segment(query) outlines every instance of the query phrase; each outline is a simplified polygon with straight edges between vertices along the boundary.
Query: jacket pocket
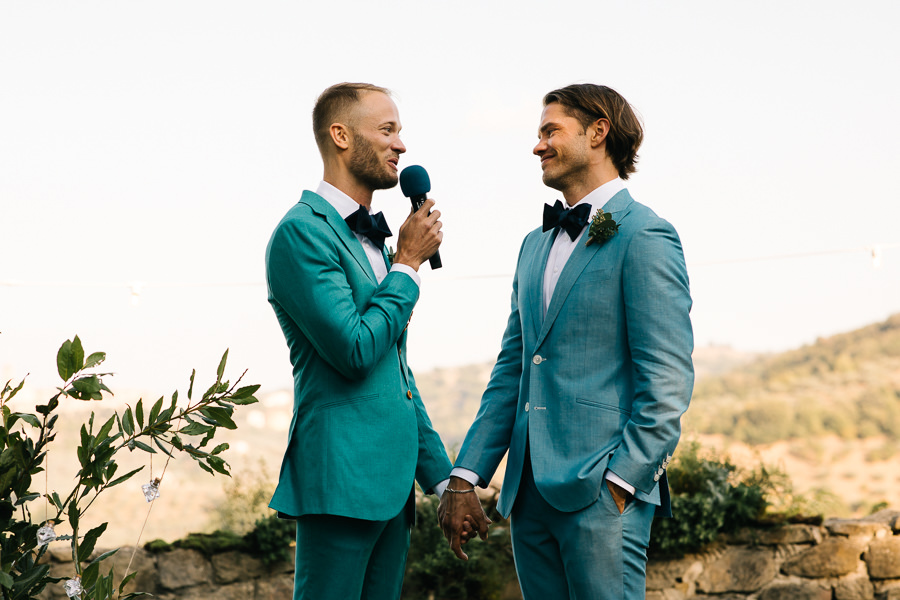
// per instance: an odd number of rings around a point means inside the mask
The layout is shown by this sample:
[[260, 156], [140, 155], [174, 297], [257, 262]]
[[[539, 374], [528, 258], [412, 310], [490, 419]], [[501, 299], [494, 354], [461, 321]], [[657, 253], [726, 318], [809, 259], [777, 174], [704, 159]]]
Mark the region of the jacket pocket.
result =
[[623, 409], [617, 405], [608, 404], [595, 400], [580, 398], [576, 398], [576, 403], [586, 406], [598, 408], [618, 413], [623, 415], [630, 416], [631, 412]]

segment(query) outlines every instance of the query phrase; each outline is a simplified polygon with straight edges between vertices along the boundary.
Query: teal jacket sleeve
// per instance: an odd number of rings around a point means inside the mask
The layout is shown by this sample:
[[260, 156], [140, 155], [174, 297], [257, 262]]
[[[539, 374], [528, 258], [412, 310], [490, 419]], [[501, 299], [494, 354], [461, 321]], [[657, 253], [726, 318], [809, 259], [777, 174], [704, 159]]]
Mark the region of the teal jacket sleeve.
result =
[[609, 463], [609, 469], [643, 492], [652, 490], [660, 476], [658, 465], [665, 463], [677, 444], [681, 429], [680, 418], [688, 407], [693, 387], [693, 366], [691, 360], [693, 337], [689, 313], [691, 306], [688, 277], [679, 238], [673, 227], [667, 221], [657, 218], [636, 233], [627, 250], [622, 272], [627, 282], [623, 289], [628, 343], [634, 370], [634, 395], [631, 417], [624, 429], [622, 441]]
[[299, 327], [321, 357], [346, 378], [357, 380], [366, 378], [389, 349], [394, 349], [408, 321], [419, 294], [418, 286], [408, 275], [397, 272], [389, 273], [370, 297], [364, 290], [376, 285], [374, 280], [365, 283], [366, 273], [361, 269], [351, 269], [341, 261], [353, 260], [349, 253], [340, 251], [341, 240], [323, 230], [329, 227], [322, 219], [286, 219], [274, 233], [270, 244], [268, 282], [271, 297]]

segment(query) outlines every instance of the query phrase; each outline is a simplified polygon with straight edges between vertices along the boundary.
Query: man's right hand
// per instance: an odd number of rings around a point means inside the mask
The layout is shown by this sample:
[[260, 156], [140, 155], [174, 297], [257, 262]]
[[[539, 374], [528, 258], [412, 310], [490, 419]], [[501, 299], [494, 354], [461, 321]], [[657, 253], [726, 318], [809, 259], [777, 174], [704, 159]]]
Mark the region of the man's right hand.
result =
[[439, 220], [440, 211], [430, 211], [435, 203], [433, 199], [427, 199], [417, 211], [411, 211], [410, 215], [400, 228], [397, 244], [397, 250], [394, 256], [394, 264], [406, 264], [417, 271], [420, 265], [436, 253], [442, 241], [443, 234], [441, 230], [442, 224]]
[[474, 490], [474, 486], [463, 479], [456, 477], [451, 477], [448, 489], [444, 491], [438, 509], [438, 514], [440, 525], [445, 537], [449, 542], [450, 547], [457, 557], [463, 560], [468, 560], [468, 556], [463, 551], [461, 546], [469, 540], [471, 529], [475, 529], [482, 540], [487, 539], [488, 535], [488, 526], [492, 523], [484, 512], [477, 494], [473, 491], [466, 493], [453, 493], [449, 489], [462, 490]]

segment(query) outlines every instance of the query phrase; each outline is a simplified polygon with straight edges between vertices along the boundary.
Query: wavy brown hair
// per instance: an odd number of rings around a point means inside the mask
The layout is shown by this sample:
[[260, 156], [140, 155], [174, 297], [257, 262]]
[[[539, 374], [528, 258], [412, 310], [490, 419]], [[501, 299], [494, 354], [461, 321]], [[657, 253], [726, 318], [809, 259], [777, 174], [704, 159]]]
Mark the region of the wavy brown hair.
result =
[[591, 124], [601, 118], [609, 121], [610, 129], [606, 139], [607, 152], [618, 172], [620, 178], [627, 180], [630, 174], [636, 172], [637, 152], [643, 140], [643, 128], [631, 105], [616, 91], [606, 86], [591, 84], [574, 84], [549, 92], [543, 99], [544, 107], [555, 102], [560, 104], [568, 115], [578, 120], [586, 131]]

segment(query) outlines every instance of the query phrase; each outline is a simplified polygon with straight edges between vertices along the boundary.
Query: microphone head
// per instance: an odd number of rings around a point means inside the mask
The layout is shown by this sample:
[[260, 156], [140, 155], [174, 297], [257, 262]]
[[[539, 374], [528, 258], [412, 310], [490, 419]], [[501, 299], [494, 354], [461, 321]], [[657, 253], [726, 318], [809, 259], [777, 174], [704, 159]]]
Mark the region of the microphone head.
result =
[[421, 195], [425, 195], [430, 191], [431, 187], [429, 176], [423, 167], [416, 165], [411, 165], [402, 170], [399, 177], [399, 181], [402, 192], [406, 197], [412, 197]]

